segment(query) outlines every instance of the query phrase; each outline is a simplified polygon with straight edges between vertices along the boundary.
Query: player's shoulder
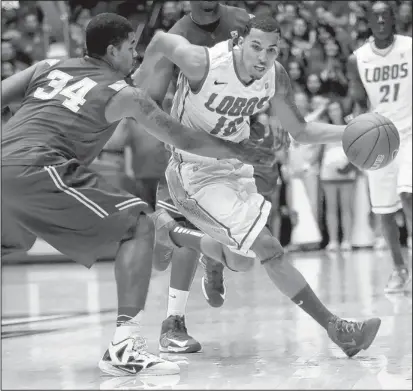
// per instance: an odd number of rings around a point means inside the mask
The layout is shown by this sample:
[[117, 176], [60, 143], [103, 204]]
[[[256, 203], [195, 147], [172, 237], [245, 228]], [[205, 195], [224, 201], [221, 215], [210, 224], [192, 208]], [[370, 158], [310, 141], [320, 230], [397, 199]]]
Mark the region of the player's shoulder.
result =
[[396, 41], [397, 40], [399, 48], [406, 50], [412, 50], [412, 37], [404, 35], [397, 34], [395, 37]]
[[219, 68], [233, 63], [232, 41], [228, 40], [224, 41], [218, 43], [211, 48], [207, 49], [209, 57], [209, 66], [211, 70]]
[[169, 33], [179, 35], [188, 38], [188, 37], [194, 29], [194, 24], [189, 16], [190, 15], [185, 15], [179, 19], [171, 28], [168, 32]]
[[251, 17], [245, 9], [228, 5], [221, 5], [222, 9], [226, 12], [232, 17], [238, 18], [240, 21], [244, 21], [246, 24]]

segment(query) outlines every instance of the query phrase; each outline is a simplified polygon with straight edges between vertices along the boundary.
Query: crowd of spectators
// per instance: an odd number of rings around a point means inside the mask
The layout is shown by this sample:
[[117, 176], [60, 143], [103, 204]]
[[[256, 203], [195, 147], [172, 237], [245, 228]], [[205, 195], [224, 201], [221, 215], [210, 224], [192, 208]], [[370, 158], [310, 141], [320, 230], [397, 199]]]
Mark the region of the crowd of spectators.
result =
[[[306, 118], [332, 123], [343, 124], [366, 109], [351, 100], [347, 78], [346, 61], [351, 53], [366, 41], [371, 33], [368, 26], [366, 13], [369, 1], [224, 1], [228, 5], [244, 8], [251, 14], [270, 13], [279, 21], [282, 31], [281, 49], [279, 60], [289, 72], [298, 108]], [[81, 56], [84, 50], [83, 31], [90, 18], [101, 12], [115, 12], [129, 18], [134, 26], [140, 31], [139, 56], [143, 56], [147, 44], [157, 30], [168, 31], [179, 18], [190, 12], [190, 1], [138, 2], [133, 0], [121, 1], [72, 0], [63, 2], [67, 13], [67, 19], [68, 33], [66, 38], [60, 29], [53, 29], [53, 23], [45, 17], [45, 10], [36, 1], [2, 1], [2, 38], [1, 75], [2, 79], [46, 57]], [[287, 166], [284, 185], [288, 185], [289, 178], [299, 178], [304, 181], [312, 210], [324, 234], [323, 245], [329, 242], [327, 249], [334, 251], [340, 249], [339, 236], [342, 237], [341, 250], [351, 249], [350, 233], [352, 224], [351, 211], [352, 196], [357, 177], [362, 174], [349, 164], [339, 145], [309, 146], [293, 145], [291, 155], [300, 155], [302, 159], [291, 164], [283, 162]], [[412, 1], [391, 1], [396, 11], [398, 33], [412, 36]], [[7, 119], [8, 112], [3, 112], [2, 120]]]

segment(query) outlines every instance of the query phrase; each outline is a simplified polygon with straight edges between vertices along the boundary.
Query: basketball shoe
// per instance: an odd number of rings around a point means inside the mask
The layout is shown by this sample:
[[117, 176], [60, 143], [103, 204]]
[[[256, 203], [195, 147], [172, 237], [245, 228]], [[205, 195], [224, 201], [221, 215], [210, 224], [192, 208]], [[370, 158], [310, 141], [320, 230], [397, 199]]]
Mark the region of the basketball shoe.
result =
[[377, 333], [381, 323], [380, 318], [374, 318], [361, 322], [349, 321], [335, 317], [330, 320], [327, 328], [327, 332], [332, 341], [339, 346], [348, 357], [353, 357], [361, 350], [366, 350], [372, 343]]
[[410, 280], [410, 274], [407, 268], [405, 267], [397, 267], [399, 268], [395, 268], [390, 276], [387, 284], [384, 290], [386, 294], [387, 293], [394, 293], [401, 292], [407, 289], [408, 284]]
[[215, 307], [221, 307], [225, 301], [226, 291], [226, 287], [224, 281], [224, 274], [223, 276], [224, 265], [209, 258], [204, 255], [201, 255], [200, 262], [204, 269], [204, 275], [201, 282], [202, 291], [206, 300], [210, 306]]
[[172, 375], [180, 373], [180, 367], [175, 363], [167, 361], [147, 352], [147, 347], [145, 339], [137, 335], [131, 335], [131, 336], [117, 343], [111, 342], [103, 357], [99, 363], [99, 368], [105, 373], [114, 376], [149, 375]]
[[160, 352], [187, 353], [193, 353], [201, 351], [201, 344], [188, 334], [185, 322], [185, 316], [171, 315], [162, 322], [161, 332], [159, 342], [159, 348]]

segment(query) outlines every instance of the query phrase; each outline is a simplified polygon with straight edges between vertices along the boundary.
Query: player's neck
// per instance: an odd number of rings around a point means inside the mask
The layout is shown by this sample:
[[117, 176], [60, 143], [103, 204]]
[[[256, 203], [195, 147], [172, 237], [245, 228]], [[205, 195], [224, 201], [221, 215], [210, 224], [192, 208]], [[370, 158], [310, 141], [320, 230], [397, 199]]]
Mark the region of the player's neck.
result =
[[221, 5], [219, 5], [216, 11], [209, 12], [205, 12], [199, 9], [193, 9], [195, 10], [190, 13], [190, 17], [194, 23], [201, 26], [211, 24], [216, 22], [220, 19], [221, 15]]
[[389, 38], [385, 39], [377, 40], [379, 39], [374, 39], [374, 45], [379, 49], [386, 49], [388, 48], [393, 44], [395, 37], [396, 36], [392, 35]]
[[233, 49], [233, 58], [235, 71], [239, 79], [246, 85], [250, 85], [253, 81], [252, 77], [250, 76], [242, 62], [241, 54], [242, 54], [240, 49]]

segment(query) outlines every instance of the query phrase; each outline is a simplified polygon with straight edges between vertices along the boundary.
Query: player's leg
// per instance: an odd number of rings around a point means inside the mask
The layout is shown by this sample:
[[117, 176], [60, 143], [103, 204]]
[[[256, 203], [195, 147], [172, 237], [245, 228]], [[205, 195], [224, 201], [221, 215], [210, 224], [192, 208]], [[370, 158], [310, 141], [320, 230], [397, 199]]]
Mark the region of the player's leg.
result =
[[[114, 336], [99, 366], [104, 372], [114, 375], [127, 375], [138, 373], [179, 373], [179, 367], [146, 352], [145, 340], [140, 336], [139, 327], [146, 298], [151, 271], [151, 260], [154, 232], [154, 227], [150, 218], [141, 212], [150, 212], [148, 205], [140, 199], [118, 190], [110, 185], [95, 173], [79, 165], [77, 161], [72, 160], [65, 163], [47, 167], [7, 167], [10, 179], [7, 183], [7, 187], [11, 193], [18, 193], [10, 207], [15, 213], [20, 224], [37, 236], [41, 237], [59, 251], [85, 266], [89, 267], [110, 249], [118, 248], [115, 264], [119, 311]], [[30, 188], [30, 193], [24, 190]]]
[[353, 208], [354, 202], [353, 198], [354, 194], [354, 182], [344, 182], [339, 185], [339, 198], [342, 224], [343, 238], [340, 248], [343, 251], [350, 251], [352, 248], [351, 242], [351, 238], [353, 222]]
[[[193, 249], [185, 248], [173, 249], [170, 257], [167, 252], [164, 256], [162, 250], [171, 251], [170, 248], [163, 246], [162, 243], [157, 243], [154, 253], [154, 264], [156, 264], [158, 269], [164, 270], [171, 261], [171, 270], [166, 318], [162, 323], [159, 342], [159, 348], [161, 352], [190, 353], [197, 352], [202, 349], [199, 342], [189, 335], [186, 326], [186, 308], [190, 290], [198, 264], [199, 256], [199, 252]], [[181, 215], [174, 205], [170, 197], [165, 178], [159, 181], [157, 190], [156, 201], [156, 209], [164, 209], [183, 227], [195, 228]]]
[[[247, 182], [240, 184], [239, 180], [234, 183], [227, 178], [225, 182], [220, 183], [215, 180], [213, 184], [198, 189], [196, 193], [189, 195], [183, 187], [176, 170], [172, 170], [168, 167], [167, 176], [170, 187], [171, 195], [179, 209], [183, 213], [205, 232], [218, 240], [223, 244], [238, 244], [239, 251], [223, 246], [219, 249], [219, 243], [212, 248], [212, 239], [205, 236], [199, 239], [201, 250], [217, 260], [223, 260], [230, 269], [238, 271], [246, 271], [253, 265], [255, 253], [261, 259], [269, 276], [278, 289], [310, 315], [323, 327], [328, 331], [330, 336], [350, 357], [369, 346], [377, 333], [380, 323], [380, 319], [373, 319], [366, 322], [348, 322], [337, 317], [325, 308], [299, 271], [285, 259], [283, 250], [278, 240], [274, 238], [265, 226], [270, 210], [269, 203], [264, 201], [263, 197], [251, 188]], [[179, 241], [175, 228], [171, 234], [173, 240]], [[188, 240], [188, 246], [195, 245], [195, 240]]]
[[367, 171], [369, 184], [369, 191], [372, 208], [373, 213], [379, 215], [381, 229], [383, 236], [390, 251], [394, 267], [394, 269], [389, 278], [385, 291], [389, 293], [404, 290], [406, 284], [407, 268], [404, 260], [400, 243], [400, 239], [399, 228], [396, 222], [395, 216], [396, 212], [402, 208], [401, 200], [397, 193], [397, 183], [399, 158], [398, 157], [387, 166], [378, 170], [372, 171]]
[[[200, 261], [204, 269], [204, 275], [201, 282], [204, 296], [208, 303], [214, 307], [221, 307], [225, 299], [226, 288], [224, 283], [223, 268], [222, 264], [211, 259], [202, 254]], [[199, 255], [198, 251], [194, 256], [194, 250], [188, 249], [180, 249], [177, 255], [173, 250], [171, 277], [171, 283], [170, 287], [176, 289], [176, 285], [181, 284], [178, 280], [175, 284], [175, 277], [180, 276], [180, 280], [182, 280], [184, 285], [187, 285], [187, 291], [189, 291], [198, 263]], [[185, 225], [189, 224], [194, 228], [182, 215], [175, 206], [171, 198], [165, 177], [159, 183], [157, 195], [157, 207], [165, 209], [171, 216], [179, 221], [185, 220]], [[169, 256], [171, 249], [167, 246], [157, 243], [154, 254], [154, 264], [167, 265]], [[160, 262], [155, 260], [156, 259], [167, 260]]]
[[338, 238], [338, 207], [337, 203], [338, 197], [338, 186], [336, 183], [332, 183], [326, 180], [323, 184], [326, 206], [326, 224], [329, 238], [329, 242], [326, 248], [327, 251], [337, 251], [339, 247]]

